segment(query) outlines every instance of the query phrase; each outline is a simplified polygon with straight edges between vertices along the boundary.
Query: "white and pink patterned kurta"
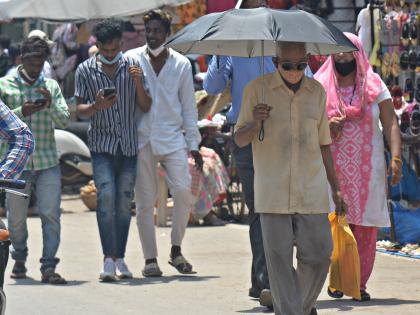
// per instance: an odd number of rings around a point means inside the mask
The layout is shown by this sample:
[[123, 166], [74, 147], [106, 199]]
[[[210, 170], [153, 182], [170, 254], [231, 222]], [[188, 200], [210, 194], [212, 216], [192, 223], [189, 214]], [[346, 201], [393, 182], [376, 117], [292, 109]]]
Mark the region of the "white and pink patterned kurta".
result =
[[[363, 118], [359, 120], [350, 121], [346, 121], [341, 137], [333, 141], [331, 148], [333, 155], [341, 190], [348, 207], [347, 219], [349, 223], [363, 226], [386, 227], [390, 225], [390, 221], [388, 212], [386, 192], [386, 167], [384, 155], [384, 148], [383, 135], [380, 126], [379, 111], [379, 103], [387, 99], [391, 99], [391, 95], [385, 84], [382, 81], [382, 90], [375, 102], [366, 108]], [[353, 87], [340, 88], [340, 92], [345, 103], [349, 104], [353, 94]], [[331, 201], [332, 211], [335, 204]]]

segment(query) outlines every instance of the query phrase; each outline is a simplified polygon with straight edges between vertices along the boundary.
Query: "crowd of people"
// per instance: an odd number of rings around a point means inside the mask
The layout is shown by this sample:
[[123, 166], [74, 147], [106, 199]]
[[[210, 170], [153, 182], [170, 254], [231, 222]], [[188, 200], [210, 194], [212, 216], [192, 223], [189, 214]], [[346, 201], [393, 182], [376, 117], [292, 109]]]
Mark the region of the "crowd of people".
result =
[[[260, 304], [274, 309], [276, 315], [316, 315], [316, 302], [328, 274], [332, 245], [328, 211], [346, 214], [357, 242], [361, 265], [361, 301], [368, 301], [367, 282], [373, 269], [377, 228], [390, 225], [387, 208], [383, 132], [391, 152], [390, 170], [393, 185], [400, 181], [402, 167], [400, 134], [389, 90], [370, 66], [358, 36], [345, 33], [359, 51], [329, 56], [313, 76], [304, 43], [278, 43], [276, 58], [265, 57], [264, 79], [261, 75], [261, 57], [245, 58], [229, 56], [212, 56], [203, 86], [209, 94], [222, 93], [230, 83], [232, 105], [227, 115], [227, 122], [234, 130], [234, 156], [249, 212], [249, 233], [252, 255], [250, 296], [259, 299]], [[131, 218], [131, 202], [135, 197], [137, 225], [144, 256], [143, 277], [161, 277], [162, 272], [159, 266], [153, 213], [158, 193], [158, 163], [165, 171], [167, 183], [174, 201], [169, 262], [180, 274], [192, 274], [196, 272], [181, 250], [193, 202], [188, 157], [192, 157], [196, 169], [202, 171], [204, 161], [199, 151], [200, 135], [197, 125], [197, 111], [190, 60], [164, 45], [171, 31], [171, 16], [160, 10], [153, 10], [144, 15], [146, 45], [123, 53], [121, 22], [114, 20], [101, 20], [93, 29], [96, 51], [91, 57], [78, 64], [73, 83], [78, 115], [90, 121], [88, 140], [97, 194], [96, 216], [104, 260], [99, 276], [102, 282], [134, 277], [124, 259]], [[0, 82], [0, 108], [5, 126], [0, 132], [9, 145], [3, 144], [1, 154], [9, 157], [2, 162], [0, 170], [3, 178], [18, 177], [28, 182], [24, 192], [30, 193], [35, 186], [39, 213], [42, 224], [43, 252], [40, 260], [42, 283], [65, 284], [66, 280], [56, 271], [59, 262], [61, 185], [54, 133], [54, 127], [66, 127], [71, 117], [59, 83], [48, 74], [49, 41], [46, 35], [37, 31], [23, 41], [17, 54], [11, 45], [6, 53], [14, 60]], [[6, 204], [14, 264], [11, 276], [16, 279], [26, 278], [27, 243], [28, 233], [26, 221], [29, 201], [7, 193]], [[263, 0], [242, 0], [242, 8], [253, 8], [267, 5]], [[342, 298], [343, 292], [327, 289], [332, 298]], [[293, 267], [293, 247], [297, 250], [297, 269]], [[18, 128], [25, 138], [6, 131]], [[264, 121], [264, 141], [258, 136]], [[21, 140], [21, 153], [12, 138]], [[76, 60], [70, 60], [67, 67], [74, 67]], [[265, 94], [262, 98], [261, 84], [265, 84]]]

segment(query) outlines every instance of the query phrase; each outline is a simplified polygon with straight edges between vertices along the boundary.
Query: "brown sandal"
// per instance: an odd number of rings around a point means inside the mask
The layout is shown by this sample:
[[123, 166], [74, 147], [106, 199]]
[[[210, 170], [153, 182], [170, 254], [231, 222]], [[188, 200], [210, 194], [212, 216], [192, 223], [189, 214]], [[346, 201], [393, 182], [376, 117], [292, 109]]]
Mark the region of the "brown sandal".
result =
[[47, 270], [42, 273], [42, 283], [46, 283], [54, 285], [62, 285], [67, 284], [67, 281], [57, 273], [55, 271], [53, 268], [48, 268]]
[[192, 265], [187, 261], [183, 255], [180, 255], [173, 259], [172, 256], [168, 262], [171, 265], [177, 269], [179, 273], [184, 274], [196, 274], [196, 272], [192, 270]]

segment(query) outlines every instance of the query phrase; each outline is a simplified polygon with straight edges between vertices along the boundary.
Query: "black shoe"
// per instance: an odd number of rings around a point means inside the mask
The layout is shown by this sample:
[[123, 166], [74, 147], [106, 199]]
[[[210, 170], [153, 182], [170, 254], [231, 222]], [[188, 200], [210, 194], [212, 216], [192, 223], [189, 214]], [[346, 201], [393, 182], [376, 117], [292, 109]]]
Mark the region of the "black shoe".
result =
[[401, 70], [406, 70], [408, 69], [409, 59], [409, 55], [407, 51], [403, 51], [400, 55], [400, 66]]
[[256, 298], [254, 299], [259, 299], [261, 293], [261, 289], [253, 287], [252, 286], [249, 290], [249, 297]]
[[263, 289], [261, 292], [259, 299], [260, 305], [268, 308], [271, 309], [273, 308], [273, 301], [271, 293], [272, 292], [268, 289]]
[[[420, 105], [420, 77], [418, 77], [416, 83], [416, 91], [414, 93], [414, 97], [418, 105], [419, 103]], [[420, 57], [420, 54], [419, 55]]]
[[410, 131], [412, 135], [419, 135], [420, 133], [420, 109], [418, 105], [416, 106], [415, 106], [411, 114], [410, 123]]
[[411, 45], [413, 46], [417, 46], [417, 39], [418, 31], [416, 23], [411, 23], [410, 26], [410, 31]]
[[11, 278], [16, 279], [22, 279], [26, 278], [26, 275], [27, 269], [25, 266], [25, 262], [21, 261], [16, 261], [12, 270], [11, 277]]
[[402, 30], [401, 38], [401, 42], [404, 47], [407, 47], [409, 45], [410, 29], [410, 25], [408, 23], [404, 23]]
[[420, 51], [417, 55], [416, 67], [420, 67]]
[[344, 295], [343, 292], [342, 292], [338, 290], [332, 291], [330, 290], [332, 289], [328, 288], [327, 292], [329, 296], [336, 299], [339, 299], [343, 298]]
[[409, 103], [410, 103], [413, 101], [414, 93], [414, 87], [413, 82], [411, 78], [407, 78], [405, 82], [404, 95], [405, 93], [405, 101]]
[[314, 308], [316, 307], [312, 308], [310, 314], [308, 315], [318, 315], [316, 308]]
[[370, 294], [365, 291], [366, 290], [361, 290], [360, 292], [361, 298], [360, 300], [356, 299], [353, 298], [353, 300], [360, 302], [366, 302], [371, 300], [371, 298]]
[[417, 65], [417, 55], [415, 51], [414, 50], [410, 50], [409, 53], [409, 67], [411, 70], [415, 70]]
[[404, 112], [401, 114], [400, 123], [400, 128], [401, 132], [406, 133], [408, 133], [410, 128], [410, 114], [408, 112]]

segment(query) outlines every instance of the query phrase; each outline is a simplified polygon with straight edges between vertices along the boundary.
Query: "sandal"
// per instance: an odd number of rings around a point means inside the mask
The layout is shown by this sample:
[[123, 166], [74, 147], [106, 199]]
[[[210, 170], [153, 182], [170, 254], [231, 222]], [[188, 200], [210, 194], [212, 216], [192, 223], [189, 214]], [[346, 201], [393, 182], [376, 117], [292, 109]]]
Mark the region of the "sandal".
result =
[[371, 297], [369, 293], [368, 293], [364, 290], [360, 290], [361, 299], [359, 300], [360, 299], [355, 299], [353, 298], [354, 301], [362, 302], [366, 302], [371, 300]]
[[418, 32], [416, 23], [411, 23], [410, 26], [410, 31], [411, 45], [413, 46], [417, 46], [417, 38]]
[[409, 61], [409, 55], [407, 51], [403, 51], [400, 56], [400, 66], [401, 70], [406, 70], [408, 69]]
[[407, 47], [408, 47], [409, 43], [410, 31], [410, 27], [409, 23], [404, 23], [402, 28], [401, 41], [402, 46]]
[[412, 70], [416, 70], [417, 62], [417, 55], [415, 51], [414, 50], [410, 50], [409, 53], [409, 60], [408, 65], [409, 63], [409, 68]]
[[331, 289], [329, 286], [327, 292], [329, 296], [335, 299], [339, 299], [343, 298], [344, 295], [343, 292], [342, 292], [338, 290]]
[[192, 270], [192, 265], [187, 261], [183, 255], [180, 255], [173, 259], [172, 256], [168, 262], [169, 264], [177, 269], [179, 273], [184, 274], [196, 274], [196, 272]]
[[420, 51], [417, 55], [416, 64], [416, 73], [420, 73]]
[[413, 101], [414, 93], [414, 88], [413, 83], [411, 79], [412, 78], [407, 78], [405, 83], [404, 94], [405, 100], [407, 103], [411, 103]]
[[391, 72], [394, 77], [398, 77], [400, 73], [401, 69], [400, 70], [400, 66], [399, 53], [398, 55], [397, 51], [393, 51], [395, 52], [392, 55], [392, 63]]
[[55, 271], [53, 268], [49, 268], [43, 272], [42, 275], [42, 283], [46, 283], [54, 285], [62, 285], [67, 284], [67, 281], [57, 273]]
[[157, 263], [151, 263], [146, 265], [142, 271], [143, 276], [146, 277], [160, 277], [162, 276], [162, 272], [159, 267]]
[[26, 269], [25, 262], [21, 261], [16, 261], [14, 265], [12, 270], [11, 277], [13, 279], [25, 279], [26, 277], [27, 267]]
[[387, 52], [386, 52], [383, 57], [381, 69], [381, 72], [383, 77], [387, 77], [390, 75], [391, 71], [391, 55]]

